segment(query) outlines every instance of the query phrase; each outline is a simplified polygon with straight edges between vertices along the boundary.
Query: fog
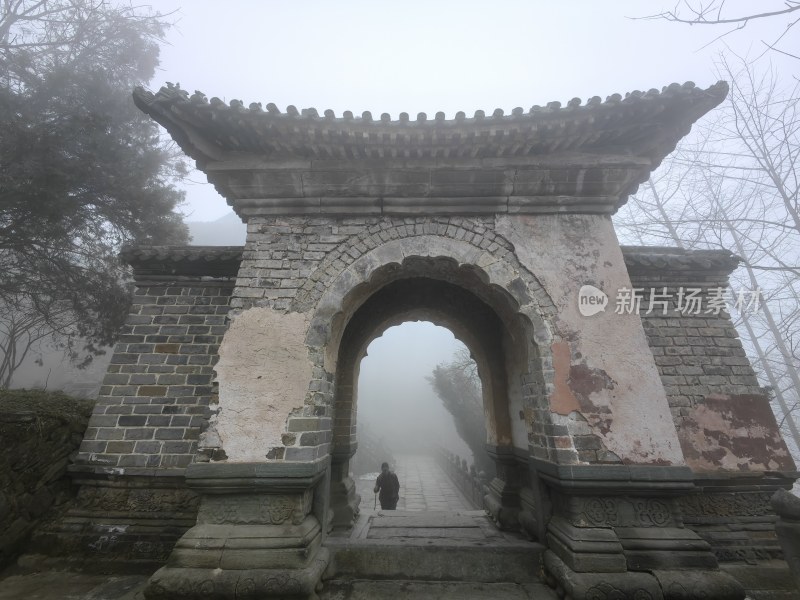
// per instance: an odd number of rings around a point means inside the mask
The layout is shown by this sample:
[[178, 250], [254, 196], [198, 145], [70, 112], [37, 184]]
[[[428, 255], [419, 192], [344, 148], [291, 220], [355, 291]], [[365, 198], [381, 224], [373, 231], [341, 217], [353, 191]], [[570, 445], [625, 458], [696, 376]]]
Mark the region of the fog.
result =
[[[227, 101], [236, 98], [249, 102], [275, 103], [282, 111], [289, 105], [334, 110], [339, 117], [344, 110], [372, 111], [373, 115], [426, 112], [429, 117], [442, 110], [450, 118], [463, 109], [469, 116], [476, 110], [512, 109], [577, 97], [581, 99], [661, 86], [691, 80], [704, 87], [719, 79], [714, 66], [719, 50], [754, 56], [763, 53], [762, 39], [769, 38], [770, 20], [754, 20], [738, 35], [725, 36], [724, 44], [709, 44], [720, 32], [713, 28], [683, 26], [661, 20], [633, 19], [660, 12], [671, 4], [662, 0], [637, 0], [550, 2], [524, 0], [468, 1], [460, 0], [385, 2], [350, 0], [346, 2], [265, 2], [261, 0], [238, 0], [228, 3], [224, 12], [216, 0], [158, 0], [153, 7], [174, 17], [175, 27], [168, 31], [160, 56], [160, 66], [150, 86], [154, 91], [167, 82], [176, 82], [190, 92], [199, 90]], [[212, 221], [230, 210], [203, 175], [195, 170], [182, 187], [188, 191], [184, 212], [192, 221]], [[732, 12], [746, 12], [752, 2], [728, 0]], [[770, 58], [776, 65], [793, 59], [773, 52]]]
[[[452, 416], [446, 410], [426, 379], [438, 364], [452, 361], [454, 354], [464, 346], [450, 331], [427, 322], [408, 322], [398, 326], [392, 327], [369, 345], [367, 355], [362, 361], [358, 384], [357, 427], [378, 438], [394, 453], [408, 453], [438, 445], [472, 462], [472, 453], [457, 433]], [[381, 468], [379, 462], [374, 470]]]

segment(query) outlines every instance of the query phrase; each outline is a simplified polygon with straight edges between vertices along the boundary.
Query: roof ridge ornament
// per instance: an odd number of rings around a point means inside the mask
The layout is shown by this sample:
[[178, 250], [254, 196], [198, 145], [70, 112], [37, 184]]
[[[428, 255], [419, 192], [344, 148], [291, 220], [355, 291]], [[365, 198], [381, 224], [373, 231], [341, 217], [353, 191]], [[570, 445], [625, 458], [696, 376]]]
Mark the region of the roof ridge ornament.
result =
[[[529, 116], [536, 113], [572, 111], [576, 109], [585, 110], [593, 108], [600, 104], [615, 105], [621, 102], [649, 102], [676, 97], [712, 97], [721, 101], [728, 92], [727, 82], [720, 81], [704, 90], [698, 88], [694, 82], [688, 81], [682, 84], [672, 83], [659, 90], [651, 87], [645, 92], [636, 89], [623, 95], [616, 93], [610, 94], [603, 103], [599, 96], [593, 96], [584, 103], [577, 97], [570, 99], [564, 107], [560, 101], [553, 101], [546, 103], [544, 108], [540, 105], [534, 105], [528, 112]], [[243, 101], [236, 99], [227, 104], [215, 96], [210, 101], [202, 91], [196, 90], [190, 97], [188, 92], [180, 87], [179, 83], [166, 82], [155, 94], [138, 86], [134, 91], [134, 96], [140, 104], [150, 106], [160, 103], [188, 101], [198, 105], [209, 105], [216, 109], [234, 110], [238, 112], [287, 117], [298, 117], [312, 120], [320, 117], [314, 108], [303, 109], [302, 113], [292, 105], [288, 106], [285, 112], [281, 112], [273, 103], [267, 103], [265, 112], [261, 107], [261, 103], [252, 102], [246, 107]], [[401, 113], [396, 121], [385, 117], [389, 113], [382, 113], [380, 120], [372, 120], [370, 111], [363, 111], [371, 118], [361, 118], [362, 122], [384, 125], [403, 124], [408, 122], [408, 113]], [[462, 121], [459, 117], [449, 120], [440, 116], [438, 111], [434, 120], [422, 119], [431, 126]], [[502, 109], [498, 108], [492, 112], [492, 118], [501, 118], [509, 119], [523, 116], [514, 109], [509, 115], [505, 115]], [[486, 112], [476, 109], [474, 119], [486, 118]], [[336, 119], [334, 112], [329, 109], [323, 113], [327, 119]], [[344, 111], [342, 120], [353, 120], [352, 111]]]

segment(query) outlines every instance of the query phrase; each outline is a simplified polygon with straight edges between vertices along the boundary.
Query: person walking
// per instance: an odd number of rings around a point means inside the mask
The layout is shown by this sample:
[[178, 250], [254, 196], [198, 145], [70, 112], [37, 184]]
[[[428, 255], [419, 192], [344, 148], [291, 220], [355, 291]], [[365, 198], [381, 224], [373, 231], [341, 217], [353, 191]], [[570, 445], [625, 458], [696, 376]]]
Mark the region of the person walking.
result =
[[378, 475], [374, 489], [374, 494], [380, 492], [379, 497], [382, 510], [396, 510], [397, 503], [399, 499], [399, 490], [400, 486], [398, 477], [394, 472], [390, 470], [388, 462], [383, 462], [381, 466], [381, 473]]

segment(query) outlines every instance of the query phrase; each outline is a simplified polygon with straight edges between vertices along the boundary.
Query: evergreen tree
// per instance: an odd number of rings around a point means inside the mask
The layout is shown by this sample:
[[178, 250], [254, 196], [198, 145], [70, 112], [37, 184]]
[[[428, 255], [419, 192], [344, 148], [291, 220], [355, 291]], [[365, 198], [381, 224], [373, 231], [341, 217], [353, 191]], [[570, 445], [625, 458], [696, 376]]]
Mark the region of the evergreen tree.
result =
[[186, 172], [181, 158], [159, 135], [158, 126], [133, 106], [131, 89], [150, 80], [158, 63], [158, 44], [167, 26], [163, 16], [98, 0], [13, 0], [0, 3], [0, 264], [0, 387], [7, 387], [16, 368], [38, 339], [54, 334], [73, 355], [87, 361], [103, 345], [110, 344], [130, 305], [124, 270], [116, 255], [124, 243], [186, 243], [187, 231], [175, 209], [184, 197], [174, 184]]

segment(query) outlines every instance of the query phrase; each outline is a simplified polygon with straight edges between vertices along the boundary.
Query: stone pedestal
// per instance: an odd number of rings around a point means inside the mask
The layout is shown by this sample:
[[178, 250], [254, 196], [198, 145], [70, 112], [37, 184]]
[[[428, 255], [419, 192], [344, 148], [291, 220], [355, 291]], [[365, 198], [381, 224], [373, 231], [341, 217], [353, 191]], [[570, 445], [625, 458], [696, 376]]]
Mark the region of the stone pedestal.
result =
[[486, 449], [496, 466], [496, 477], [488, 484], [488, 492], [484, 497], [484, 507], [500, 529], [515, 531], [519, 529], [520, 493], [526, 478], [524, 463], [519, 460], [512, 447], [494, 446], [487, 445]]
[[[709, 543], [721, 566], [735, 577], [743, 581], [752, 579], [747, 571], [761, 570], [783, 559], [783, 553], [775, 531], [777, 518], [775, 510], [770, 504], [770, 500], [778, 489], [790, 489], [798, 474], [791, 472], [734, 472], [718, 471], [714, 473], [695, 473], [694, 487], [689, 494], [680, 498], [679, 503], [684, 526], [688, 527]], [[777, 578], [773, 575], [764, 578], [774, 583]], [[748, 585], [747, 590], [752, 593], [753, 588]]]
[[20, 562], [30, 569], [65, 568], [91, 572], [150, 573], [164, 564], [178, 538], [196, 523], [199, 497], [185, 486], [184, 469], [109, 468], [75, 464], [70, 469], [73, 484], [81, 486], [74, 505], [59, 518], [42, 526], [34, 533]]
[[776, 525], [776, 529], [785, 560], [794, 578], [796, 586], [800, 592], [800, 498], [785, 490], [777, 490], [772, 498], [771, 503], [779, 518]]
[[548, 523], [545, 535], [549, 549], [545, 555], [545, 567], [549, 583], [574, 598], [607, 597], [659, 599], [678, 599], [694, 597], [740, 600], [745, 597], [744, 589], [735, 579], [720, 570], [710, 545], [693, 531], [684, 527], [677, 501], [678, 497], [692, 487], [692, 472], [686, 467], [624, 465], [592, 466], [560, 466], [542, 461], [532, 461], [533, 481], [540, 495], [548, 498], [552, 516], [538, 519]]
[[322, 523], [326, 509], [328, 459], [309, 463], [216, 463], [191, 465], [187, 470], [187, 485], [202, 496], [197, 524], [178, 541], [166, 565], [153, 575], [145, 592], [147, 599], [244, 599], [283, 598], [314, 599], [321, 575], [328, 563], [328, 551], [320, 546], [323, 539]]
[[350, 460], [355, 453], [356, 447], [344, 451], [334, 451], [331, 456], [330, 508], [331, 512], [331, 520], [330, 524], [332, 528], [345, 529], [351, 528], [359, 514], [360, 495], [356, 493], [356, 484], [349, 475]]

